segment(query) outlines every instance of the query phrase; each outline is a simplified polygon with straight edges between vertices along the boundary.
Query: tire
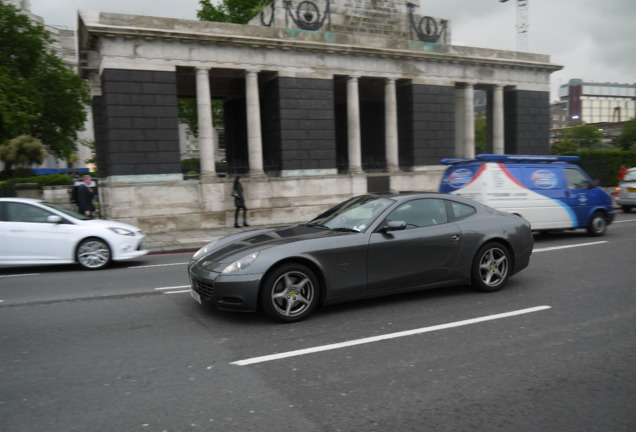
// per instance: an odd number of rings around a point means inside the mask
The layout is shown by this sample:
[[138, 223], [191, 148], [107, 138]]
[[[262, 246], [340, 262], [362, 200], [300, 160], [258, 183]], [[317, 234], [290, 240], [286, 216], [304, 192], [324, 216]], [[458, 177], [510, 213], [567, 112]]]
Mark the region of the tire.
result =
[[622, 208], [623, 212], [628, 213], [632, 210], [632, 206], [622, 206]]
[[260, 290], [260, 304], [264, 312], [272, 319], [287, 323], [300, 321], [307, 317], [317, 305], [320, 293], [318, 281], [314, 273], [307, 267], [301, 264], [289, 263], [276, 268], [266, 276]]
[[112, 255], [108, 244], [104, 241], [97, 238], [90, 238], [81, 241], [76, 250], [76, 260], [85, 270], [97, 270], [105, 268], [110, 264]]
[[492, 292], [500, 290], [506, 283], [511, 273], [511, 268], [512, 264], [508, 248], [499, 242], [492, 242], [481, 247], [475, 256], [472, 268], [472, 285], [476, 290], [484, 292]]
[[605, 234], [607, 227], [607, 221], [605, 216], [600, 212], [598, 211], [593, 214], [588, 227], [587, 228], [588, 234], [591, 236], [601, 236]]

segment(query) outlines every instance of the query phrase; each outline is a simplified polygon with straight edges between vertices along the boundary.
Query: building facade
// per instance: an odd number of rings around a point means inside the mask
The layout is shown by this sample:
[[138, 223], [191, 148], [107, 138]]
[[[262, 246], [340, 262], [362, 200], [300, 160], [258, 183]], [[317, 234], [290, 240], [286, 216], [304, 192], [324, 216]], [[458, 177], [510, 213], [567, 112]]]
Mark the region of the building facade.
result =
[[636, 117], [636, 84], [597, 83], [585, 82], [580, 79], [572, 79], [566, 84], [561, 86], [559, 90], [560, 101], [566, 104], [568, 118], [571, 124], [581, 121], [587, 123], [605, 123], [626, 121]]
[[[224, 134], [227, 163], [248, 179], [246, 189], [256, 222], [299, 220], [318, 209], [352, 195], [372, 191], [436, 189], [441, 171], [438, 164], [443, 157], [474, 157], [474, 90], [485, 90], [488, 102], [489, 152], [541, 154], [549, 151], [549, 76], [559, 68], [545, 55], [450, 45], [450, 21], [416, 14], [419, 5], [402, 1], [351, 0], [286, 2], [275, 0], [247, 25], [206, 22], [83, 11], [79, 11], [79, 72], [91, 83], [98, 164], [104, 192], [105, 213], [110, 217], [127, 220], [150, 230], [179, 228], [186, 210], [190, 221], [198, 227], [226, 225], [232, 210], [227, 181], [216, 174], [215, 143], [210, 106], [213, 99], [222, 101], [224, 109]], [[177, 100], [192, 97], [198, 106], [201, 174], [199, 182], [184, 183], [181, 176]], [[143, 195], [141, 190], [151, 193], [166, 192], [174, 201], [162, 199], [160, 207]]]

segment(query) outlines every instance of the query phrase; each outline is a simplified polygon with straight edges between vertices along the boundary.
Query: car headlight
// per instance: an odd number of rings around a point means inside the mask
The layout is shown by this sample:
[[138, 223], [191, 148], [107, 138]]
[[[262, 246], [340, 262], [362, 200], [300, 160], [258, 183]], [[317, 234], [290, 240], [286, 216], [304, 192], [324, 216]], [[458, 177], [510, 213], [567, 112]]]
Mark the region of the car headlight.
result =
[[259, 254], [259, 252], [255, 252], [242, 258], [234, 262], [226, 267], [222, 272], [224, 274], [229, 274], [237, 272], [245, 269], [251, 265], [255, 261]]
[[211, 251], [213, 247], [216, 243], [217, 242], [216, 240], [199, 249], [193, 256], [191, 260], [195, 260], [205, 255], [210, 251]]
[[117, 234], [122, 235], [130, 236], [134, 236], [135, 235], [134, 232], [124, 228], [116, 227], [110, 227], [109, 229]]

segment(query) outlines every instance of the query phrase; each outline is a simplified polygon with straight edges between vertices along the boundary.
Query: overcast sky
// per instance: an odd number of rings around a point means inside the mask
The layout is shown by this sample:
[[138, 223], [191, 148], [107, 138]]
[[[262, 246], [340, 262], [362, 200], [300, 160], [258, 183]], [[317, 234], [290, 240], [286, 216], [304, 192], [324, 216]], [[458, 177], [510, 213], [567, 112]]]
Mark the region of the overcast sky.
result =
[[[551, 74], [552, 101], [556, 99], [558, 87], [574, 78], [580, 78], [586, 81], [632, 83], [636, 81], [636, 0], [528, 0], [528, 47], [531, 52], [551, 55], [551, 62], [564, 66], [564, 70]], [[517, 50], [517, 35], [516, 22], [517, 0], [502, 3], [498, 0], [420, 0], [419, 14], [451, 20], [452, 41], [470, 46], [509, 50]], [[200, 8], [198, 0], [30, 0], [32, 13], [43, 17], [47, 25], [59, 25], [77, 28], [77, 9], [81, 9], [141, 15], [196, 19], [196, 12]]]

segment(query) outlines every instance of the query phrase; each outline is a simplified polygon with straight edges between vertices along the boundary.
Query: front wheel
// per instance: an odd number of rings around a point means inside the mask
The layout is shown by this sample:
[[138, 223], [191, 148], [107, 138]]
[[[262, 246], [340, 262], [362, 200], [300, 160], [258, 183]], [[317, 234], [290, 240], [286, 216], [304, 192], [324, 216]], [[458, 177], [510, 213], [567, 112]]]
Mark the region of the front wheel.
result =
[[265, 313], [273, 319], [284, 322], [296, 322], [305, 318], [311, 313], [318, 303], [319, 289], [317, 278], [311, 270], [303, 265], [294, 263], [281, 266], [272, 271], [264, 280], [260, 294], [260, 304]]
[[589, 235], [594, 236], [601, 236], [605, 234], [607, 226], [607, 221], [605, 216], [601, 212], [597, 211], [593, 215], [590, 221], [590, 223], [587, 229]]
[[95, 238], [90, 238], [82, 241], [79, 245], [76, 251], [76, 260], [84, 269], [91, 270], [96, 270], [104, 268], [110, 264], [111, 258], [111, 252], [109, 246], [103, 240]]
[[482, 246], [477, 253], [474, 259], [472, 269], [472, 284], [477, 290], [485, 292], [493, 292], [499, 290], [504, 286], [510, 275], [511, 271], [511, 264], [510, 253], [504, 245], [497, 242], [493, 242]]

